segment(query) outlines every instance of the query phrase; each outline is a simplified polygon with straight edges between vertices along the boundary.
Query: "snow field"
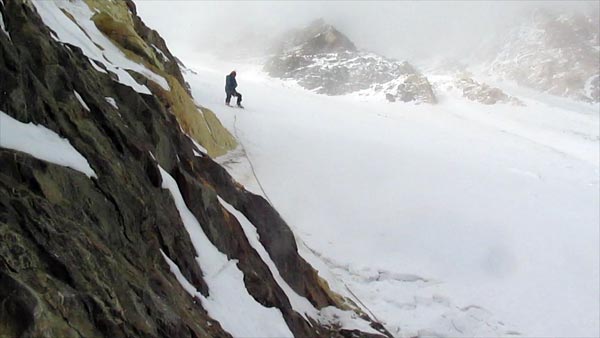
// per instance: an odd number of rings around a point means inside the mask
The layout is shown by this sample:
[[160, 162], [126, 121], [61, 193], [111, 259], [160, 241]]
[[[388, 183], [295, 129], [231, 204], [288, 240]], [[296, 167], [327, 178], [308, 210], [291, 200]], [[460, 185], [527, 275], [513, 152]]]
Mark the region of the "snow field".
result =
[[[453, 336], [504, 336], [518, 332], [528, 336], [598, 336], [599, 263], [598, 120], [597, 105], [585, 105], [567, 100], [558, 101], [541, 96], [515, 95], [526, 103], [525, 108], [508, 105], [487, 106], [444, 94], [439, 105], [388, 104], [366, 96], [324, 97], [298, 88], [294, 83], [268, 78], [257, 65], [211, 60], [200, 55], [179, 53], [198, 74], [186, 73], [196, 100], [214, 111], [232, 132], [235, 115], [238, 134], [263, 186], [280, 213], [294, 229], [296, 236], [324, 260], [326, 268], [349, 286], [373, 312], [401, 337], [421, 332]], [[244, 94], [246, 110], [240, 111], [223, 107], [223, 76], [232, 68], [238, 70], [239, 91]], [[229, 171], [249, 186], [256, 187], [244, 161], [230, 154], [226, 164]], [[381, 271], [385, 275], [412, 275], [431, 282], [409, 282], [395, 278], [371, 279]], [[515, 92], [495, 84], [511, 95]]]

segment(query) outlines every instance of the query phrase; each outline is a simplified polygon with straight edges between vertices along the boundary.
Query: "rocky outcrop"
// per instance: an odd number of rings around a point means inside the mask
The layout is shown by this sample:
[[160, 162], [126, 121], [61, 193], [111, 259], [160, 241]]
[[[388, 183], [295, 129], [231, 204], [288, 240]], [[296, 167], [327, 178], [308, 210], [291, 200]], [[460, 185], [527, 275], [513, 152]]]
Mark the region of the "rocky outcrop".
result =
[[530, 19], [507, 34], [503, 41], [494, 53], [495, 57], [488, 67], [490, 73], [495, 76], [514, 81], [521, 85], [556, 95], [589, 102], [600, 102], [600, 44], [598, 28], [600, 24], [599, 15], [593, 12], [589, 15], [575, 14], [558, 14], [543, 10], [538, 10], [531, 14]]
[[453, 85], [462, 92], [463, 97], [473, 101], [488, 105], [491, 105], [499, 103], [508, 103], [516, 105], [523, 105], [523, 103], [517, 98], [510, 96], [500, 89], [495, 87], [492, 87], [484, 83], [479, 82], [470, 77], [462, 76], [455, 81]]
[[401, 62], [380, 56], [376, 54], [359, 50], [346, 36], [330, 25], [321, 20], [317, 20], [303, 30], [296, 30], [286, 34], [282, 37], [277, 49], [276, 55], [268, 60], [264, 67], [270, 76], [297, 81], [300, 86], [320, 94], [337, 95], [359, 92], [364, 95], [373, 95], [382, 94], [390, 101], [397, 101], [423, 103], [435, 103], [436, 99], [428, 80], [411, 65], [407, 61]]
[[[289, 300], [265, 263], [249, 243], [238, 220], [219, 203], [218, 196], [244, 214], [257, 229], [262, 244], [272, 258], [281, 276], [299, 296], [306, 297], [316, 309], [331, 306], [349, 309], [350, 305], [329, 290], [313, 268], [298, 255], [294, 236], [276, 211], [262, 198], [246, 191], [192, 141], [191, 137], [213, 154], [218, 154], [234, 146], [233, 138], [207, 110], [197, 107], [190, 97], [177, 63], [158, 34], [147, 28], [137, 16], [132, 2], [78, 1], [64, 2], [61, 19], [77, 23], [80, 29], [89, 29], [73, 11], [94, 8], [93, 24], [130, 59], [144, 66], [141, 73], [111, 64], [109, 60], [95, 60], [88, 55], [94, 47], [60, 41], [60, 33], [49, 28], [39, 14], [37, 4], [22, 0], [0, 1], [3, 30], [0, 35], [0, 111], [20, 121], [42, 125], [67, 140], [87, 161], [96, 174], [91, 177], [69, 168], [41, 160], [27, 153], [0, 146], [0, 336], [13, 337], [229, 337], [220, 323], [211, 317], [200, 301], [187, 293], [170, 269], [161, 252], [178, 266], [186, 280], [205, 297], [211, 294], [202, 266], [171, 194], [162, 187], [161, 167], [174, 178], [187, 206], [211, 242], [243, 271], [245, 288], [259, 304], [279, 310], [292, 334], [303, 337], [373, 336], [305, 318], [293, 310]], [[385, 335], [385, 330], [365, 316], [361, 316]], [[125, 74], [130, 74], [138, 83], [125, 83]], [[136, 91], [145, 84], [153, 93]], [[156, 75], [167, 80], [161, 86]]]
[[402, 76], [383, 85], [386, 98], [389, 102], [394, 102], [398, 101], [407, 102], [428, 103], [432, 104], [437, 102], [437, 100], [431, 85], [426, 77], [416, 72]]

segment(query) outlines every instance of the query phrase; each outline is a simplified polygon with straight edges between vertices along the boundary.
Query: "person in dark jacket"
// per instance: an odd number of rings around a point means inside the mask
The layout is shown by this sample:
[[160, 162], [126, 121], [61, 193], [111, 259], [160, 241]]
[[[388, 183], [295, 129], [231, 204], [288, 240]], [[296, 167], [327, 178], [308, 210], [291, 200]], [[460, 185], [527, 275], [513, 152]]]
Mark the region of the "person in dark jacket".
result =
[[226, 97], [226, 105], [230, 106], [231, 95], [232, 96], [236, 96], [237, 98], [237, 106], [241, 108], [244, 108], [241, 104], [242, 99], [242, 95], [238, 92], [236, 90], [237, 85], [236, 76], [236, 71], [232, 71], [229, 75], [226, 76], [226, 83], [225, 87]]

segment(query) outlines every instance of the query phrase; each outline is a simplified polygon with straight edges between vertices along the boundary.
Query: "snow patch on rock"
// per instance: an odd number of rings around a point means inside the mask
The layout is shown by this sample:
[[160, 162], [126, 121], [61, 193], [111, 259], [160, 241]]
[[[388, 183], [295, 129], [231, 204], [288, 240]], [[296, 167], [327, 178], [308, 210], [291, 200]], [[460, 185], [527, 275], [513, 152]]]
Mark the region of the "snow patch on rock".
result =
[[159, 166], [163, 182], [162, 187], [170, 191], [183, 223], [189, 235], [197, 255], [196, 259], [204, 274], [204, 279], [209, 289], [209, 296], [205, 297], [200, 293], [185, 279], [172, 261], [167, 260], [173, 272], [182, 286], [187, 292], [201, 300], [203, 306], [211, 317], [220, 322], [223, 328], [232, 335], [236, 337], [292, 337], [293, 335], [287, 326], [280, 310], [276, 308], [267, 308], [256, 301], [248, 292], [244, 283], [244, 274], [237, 266], [237, 260], [229, 260], [226, 255], [218, 250], [205, 234], [197, 219], [187, 207], [176, 182], [163, 168]]
[[153, 44], [151, 46], [159, 56], [163, 58], [163, 60], [169, 60], [169, 58], [164, 54], [162, 50], [161, 50]]
[[288, 298], [294, 310], [306, 318], [306, 315], [315, 318], [318, 311], [307, 299], [297, 294], [285, 281], [281, 276], [275, 264], [262, 244], [259, 239], [259, 235], [255, 226], [240, 212], [220, 197], [218, 197], [222, 206], [238, 220], [250, 244], [256, 251], [265, 264], [266, 264], [278, 285], [284, 292]]
[[63, 138], [51, 130], [41, 125], [37, 125], [32, 123], [23, 123], [0, 111], [0, 147], [11, 149], [27, 153], [36, 158], [59, 165], [71, 168], [80, 172], [91, 178], [91, 177], [98, 177], [86, 159], [71, 145], [67, 139]]
[[119, 108], [117, 104], [115, 99], [111, 97], [105, 97], [106, 102], [108, 103], [114, 108], [118, 110]]
[[[87, 57], [103, 64], [107, 69], [116, 74], [120, 83], [131, 87], [139, 93], [151, 95], [150, 90], [144, 85], [139, 84], [127, 71], [133, 71], [142, 75], [161, 86], [165, 90], [169, 92], [170, 88], [165, 78], [155, 73], [144, 66], [128, 59], [116, 45], [100, 32], [91, 19], [94, 14], [83, 1], [74, 1], [58, 0], [56, 1], [32, 1], [40, 16], [46, 25], [53, 30], [55, 34], [54, 38], [58, 41], [78, 46]], [[70, 13], [72, 21], [64, 12]]]
[[88, 111], [89, 113], [90, 109], [89, 108], [83, 99], [78, 92], [74, 90], [75, 91], [73, 91], [77, 99], [84, 109]]
[[3, 17], [3, 15], [0, 11], [0, 30], [10, 38], [10, 36], [6, 28]]

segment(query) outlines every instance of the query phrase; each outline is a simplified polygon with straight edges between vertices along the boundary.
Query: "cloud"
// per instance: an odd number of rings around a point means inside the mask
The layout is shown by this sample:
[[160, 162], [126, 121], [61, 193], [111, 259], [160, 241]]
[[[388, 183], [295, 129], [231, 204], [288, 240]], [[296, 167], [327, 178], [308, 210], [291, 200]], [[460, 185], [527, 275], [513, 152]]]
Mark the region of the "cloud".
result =
[[360, 47], [393, 57], [412, 60], [429, 57], [439, 54], [460, 54], [474, 48], [479, 42], [512, 25], [515, 19], [536, 8], [544, 8], [561, 12], [574, 12], [596, 13], [600, 10], [597, 1], [410, 1], [403, 2], [311, 1], [302, 2], [294, 1], [221, 1], [217, 2], [195, 1], [146, 1], [136, 1], [139, 13], [148, 25], [158, 30], [174, 50], [201, 50], [212, 51], [217, 49], [243, 47], [254, 44], [258, 46], [266, 39], [291, 28], [302, 27], [317, 18], [323, 18], [343, 32]]

